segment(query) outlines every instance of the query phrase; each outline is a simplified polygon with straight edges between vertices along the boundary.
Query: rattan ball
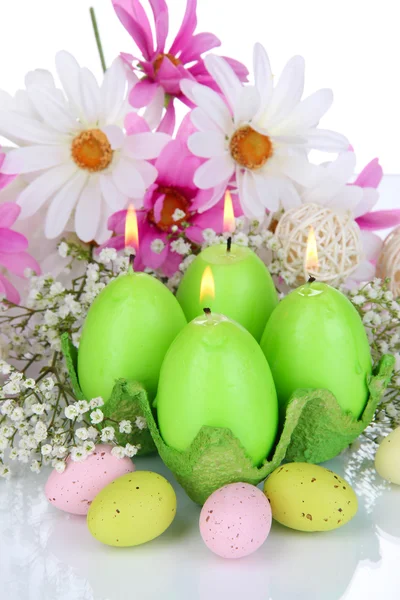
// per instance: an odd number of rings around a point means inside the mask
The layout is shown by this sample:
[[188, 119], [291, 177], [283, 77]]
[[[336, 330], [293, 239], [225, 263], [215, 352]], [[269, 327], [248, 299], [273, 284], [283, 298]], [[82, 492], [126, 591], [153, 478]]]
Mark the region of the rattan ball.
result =
[[380, 279], [390, 278], [390, 288], [395, 297], [400, 297], [400, 227], [397, 227], [387, 238], [384, 243], [377, 265], [377, 277], [382, 278]]
[[[342, 214], [337, 213], [326, 207], [315, 204], [305, 204], [301, 206], [291, 209], [283, 214], [278, 223], [275, 234], [283, 250], [282, 255], [285, 269], [295, 277], [298, 286], [312, 276], [321, 281], [336, 286], [342, 283], [356, 270], [362, 259], [363, 254], [359, 228], [349, 212]], [[317, 270], [306, 270], [306, 255], [308, 235], [311, 225], [314, 229], [317, 245], [319, 266]]]

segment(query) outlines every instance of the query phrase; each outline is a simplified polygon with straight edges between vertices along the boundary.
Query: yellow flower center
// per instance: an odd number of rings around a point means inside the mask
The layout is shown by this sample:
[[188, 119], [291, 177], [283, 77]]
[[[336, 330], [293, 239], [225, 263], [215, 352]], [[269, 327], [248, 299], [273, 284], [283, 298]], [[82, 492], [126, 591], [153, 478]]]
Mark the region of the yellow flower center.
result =
[[168, 53], [164, 54], [162, 54], [158, 55], [153, 64], [155, 76], [157, 74], [161, 66], [164, 59], [164, 58], [168, 58], [171, 63], [176, 66], [182, 64], [180, 60], [173, 55]]
[[261, 168], [273, 154], [273, 146], [269, 137], [258, 132], [249, 126], [244, 126], [235, 131], [230, 141], [230, 151], [233, 158], [238, 164], [246, 168], [253, 170]]
[[[151, 210], [148, 217], [150, 221], [163, 231], [169, 232], [172, 226], [175, 225], [179, 226], [189, 215], [189, 201], [179, 192], [173, 188], [163, 187], [159, 187], [158, 192], [165, 195], [163, 206], [161, 213], [161, 217], [159, 221], [155, 220], [154, 210]], [[182, 211], [183, 215], [178, 219], [176, 215], [176, 211]]]
[[95, 172], [103, 170], [107, 168], [111, 162], [113, 155], [113, 151], [106, 135], [100, 129], [91, 129], [81, 133], [75, 137], [72, 143], [71, 150], [72, 157], [75, 162], [80, 168], [85, 169], [91, 172]]

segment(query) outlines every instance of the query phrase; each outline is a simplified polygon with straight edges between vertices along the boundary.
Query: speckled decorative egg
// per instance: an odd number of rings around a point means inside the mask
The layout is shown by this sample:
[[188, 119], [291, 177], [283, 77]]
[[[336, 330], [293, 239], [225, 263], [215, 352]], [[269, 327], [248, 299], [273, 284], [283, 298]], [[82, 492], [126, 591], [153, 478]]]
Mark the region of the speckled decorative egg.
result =
[[293, 529], [310, 532], [331, 530], [339, 528], [351, 520], [357, 512], [358, 504], [356, 494], [348, 483], [338, 475], [323, 467], [307, 463], [288, 463], [277, 468], [267, 479], [264, 486], [264, 491], [271, 505], [273, 518], [282, 524]]
[[384, 479], [395, 484], [400, 485], [400, 427], [394, 430], [387, 436], [383, 439], [379, 446], [375, 456], [375, 468], [379, 475]]
[[163, 477], [156, 473], [145, 471], [137, 471], [137, 472], [125, 475], [114, 481], [100, 492], [91, 505], [87, 517], [87, 521], [90, 532], [96, 539], [105, 544], [113, 546], [136, 546], [149, 541], [159, 536], [171, 525], [176, 513], [176, 495], [170, 483]]
[[207, 500], [202, 509], [200, 516], [200, 533], [207, 547], [216, 554], [224, 558], [241, 558], [254, 552], [265, 542], [270, 530], [272, 517], [269, 503], [262, 491], [252, 485], [245, 483], [233, 483], [225, 486], [214, 492]]
[[45, 488], [45, 494], [48, 500], [53, 506], [70, 513], [80, 515], [86, 515], [93, 500], [102, 489], [114, 480], [135, 470], [135, 466], [129, 457], [119, 459], [111, 454], [112, 446], [104, 444], [98, 444], [93, 454], [81, 462], [75, 462], [68, 458], [66, 462], [66, 470], [62, 473], [53, 470], [48, 479]]

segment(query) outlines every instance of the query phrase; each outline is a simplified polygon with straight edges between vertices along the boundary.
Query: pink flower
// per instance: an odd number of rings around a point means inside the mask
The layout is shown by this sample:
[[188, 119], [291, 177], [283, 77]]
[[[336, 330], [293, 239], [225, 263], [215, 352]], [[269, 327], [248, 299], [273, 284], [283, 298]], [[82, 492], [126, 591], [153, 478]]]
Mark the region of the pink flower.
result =
[[8, 175], [4, 174], [1, 172], [1, 168], [3, 164], [5, 158], [5, 154], [0, 152], [0, 190], [4, 189], [4, 188], [8, 185], [15, 179], [16, 175]]
[[[142, 270], [146, 267], [160, 270], [169, 278], [178, 270], [184, 256], [178, 252], [180, 242], [204, 243], [203, 230], [209, 228], [218, 233], [222, 233], [224, 204], [222, 199], [211, 209], [200, 214], [196, 210], [203, 205], [214, 190], [201, 191], [193, 184], [193, 177], [196, 170], [201, 165], [201, 160], [190, 153], [185, 142], [181, 138], [170, 142], [161, 153], [155, 164], [158, 174], [157, 180], [149, 189], [144, 198], [144, 209], [137, 211], [139, 238], [139, 251], [136, 257], [134, 266], [135, 270]], [[120, 251], [125, 246], [124, 237], [126, 210], [112, 214], [107, 225], [116, 235], [103, 245], [103, 247], [113, 247]]]
[[[39, 274], [41, 269], [38, 264], [31, 255], [26, 252], [28, 245], [28, 240], [21, 234], [11, 230], [21, 210], [21, 209], [16, 203], [4, 203], [0, 205], [0, 267], [3, 267], [12, 273], [20, 277], [24, 277], [24, 273], [27, 268], [32, 270]], [[2, 272], [0, 270], [0, 296], [4, 296], [11, 302], [15, 304], [19, 304], [20, 298], [19, 293]]]
[[[181, 94], [180, 83], [181, 79], [189, 79], [216, 88], [216, 84], [205, 68], [201, 55], [220, 45], [220, 40], [211, 33], [194, 34], [197, 23], [196, 10], [197, 0], [188, 0], [183, 22], [170, 48], [166, 50], [166, 42], [169, 26], [168, 8], [165, 0], [149, 0], [154, 17], [156, 40], [154, 41], [149, 21], [139, 0], [113, 0], [115, 11], [121, 22], [132, 37], [144, 57], [138, 58], [122, 52], [121, 57], [141, 75], [145, 74], [145, 78], [138, 82], [131, 91], [129, 101], [134, 108], [141, 108], [155, 101], [164, 106], [166, 94], [173, 97], [177, 97], [188, 105], [188, 100]], [[169, 104], [160, 130], [170, 133], [175, 127], [175, 113], [172, 99]], [[247, 80], [248, 71], [240, 62], [226, 58], [241, 80]], [[137, 67], [132, 65], [132, 61], [138, 61]]]
[[373, 211], [372, 210], [378, 200], [379, 195], [376, 189], [379, 185], [383, 176], [383, 170], [379, 163], [379, 159], [375, 158], [364, 168], [355, 181], [353, 185], [369, 190], [368, 195], [364, 194], [364, 203], [360, 206], [356, 221], [362, 230], [373, 231], [390, 228], [400, 225], [400, 209]]

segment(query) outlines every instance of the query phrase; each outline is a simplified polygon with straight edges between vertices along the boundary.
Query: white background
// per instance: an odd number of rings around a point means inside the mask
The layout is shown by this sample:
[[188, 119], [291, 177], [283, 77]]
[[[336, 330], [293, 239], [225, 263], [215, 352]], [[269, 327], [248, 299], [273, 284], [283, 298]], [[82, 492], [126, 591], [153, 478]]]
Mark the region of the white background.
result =
[[[332, 3], [325, 0], [198, 0], [198, 31], [212, 31], [224, 42], [219, 52], [240, 59], [251, 69], [252, 46], [256, 40], [266, 45], [274, 71], [278, 76], [286, 61], [294, 54], [302, 54], [306, 60], [306, 94], [322, 87], [332, 87], [335, 95], [334, 105], [324, 120], [323, 125], [346, 134], [356, 150], [359, 170], [372, 158], [379, 156], [386, 173], [400, 173], [400, 122], [399, 118], [400, 96], [399, 74], [400, 38], [398, 34], [398, 0], [336, 0]], [[88, 11], [91, 4], [96, 10], [108, 64], [121, 50], [135, 53], [134, 45], [114, 14], [110, 0], [0, 0], [0, 87], [13, 93], [21, 86], [26, 72], [39, 67], [53, 70], [54, 54], [61, 49], [67, 49], [75, 55], [81, 64], [101, 74]], [[171, 32], [176, 33], [187, 0], [169, 0]]]

